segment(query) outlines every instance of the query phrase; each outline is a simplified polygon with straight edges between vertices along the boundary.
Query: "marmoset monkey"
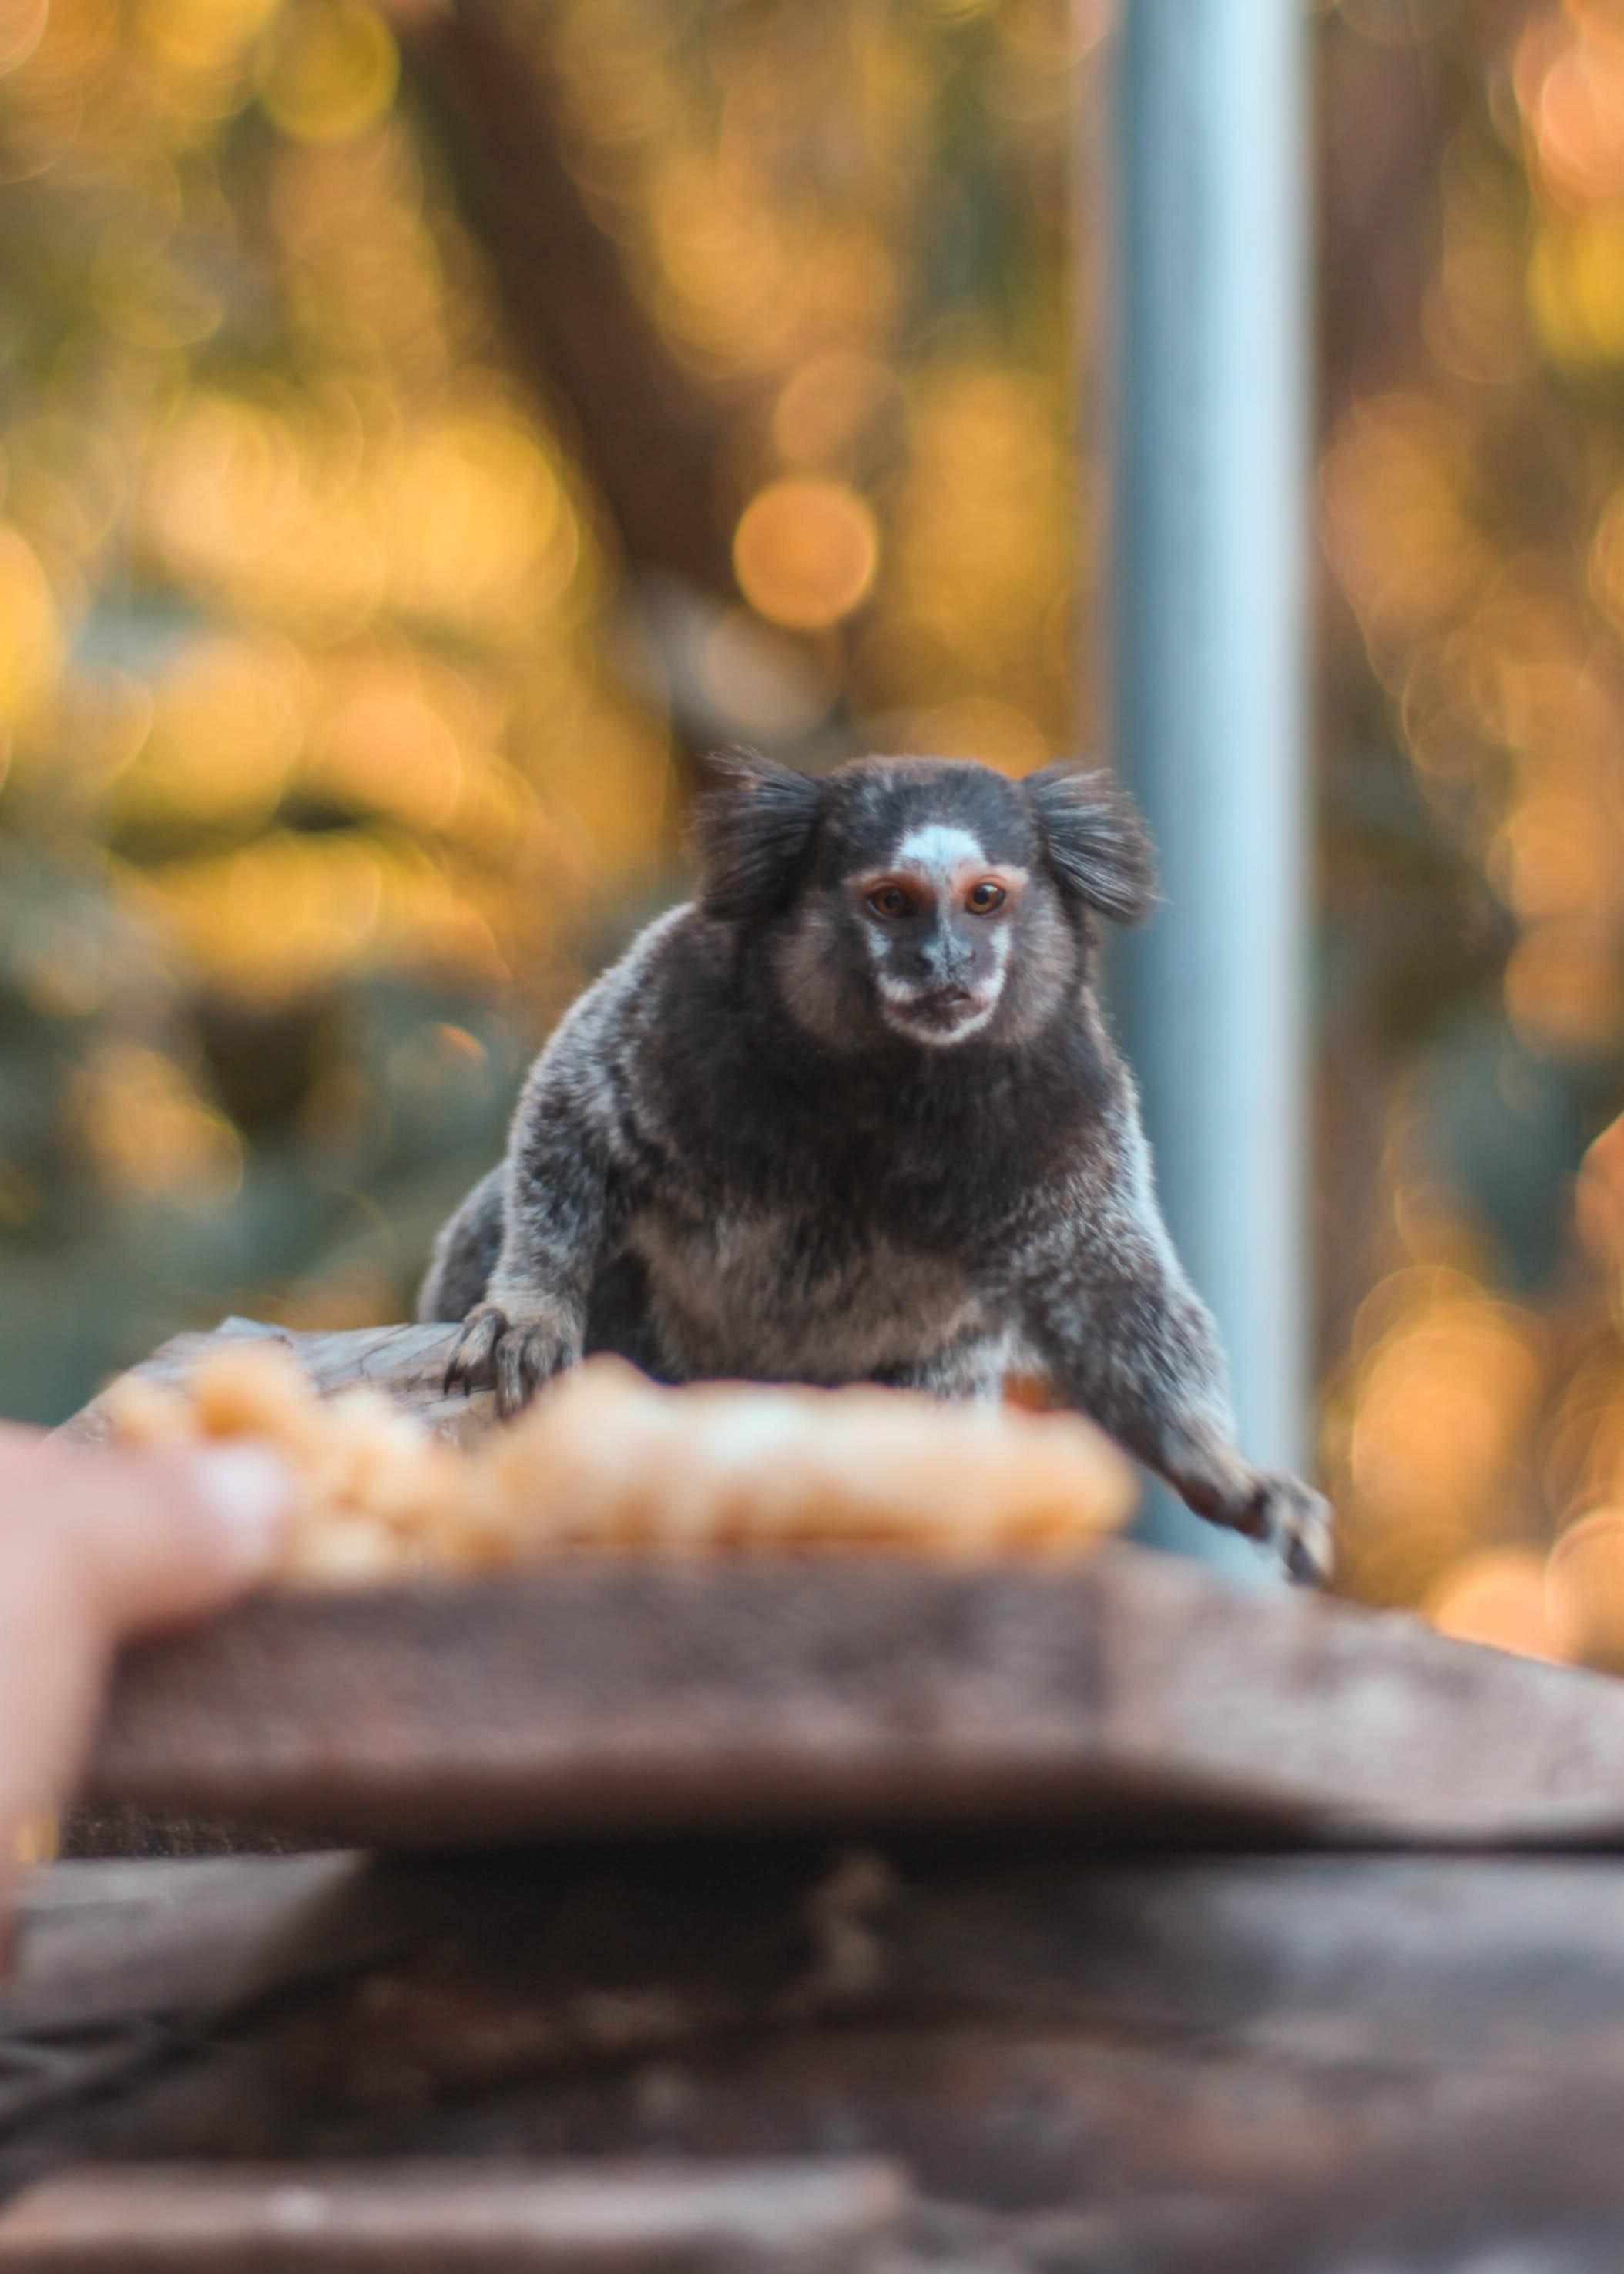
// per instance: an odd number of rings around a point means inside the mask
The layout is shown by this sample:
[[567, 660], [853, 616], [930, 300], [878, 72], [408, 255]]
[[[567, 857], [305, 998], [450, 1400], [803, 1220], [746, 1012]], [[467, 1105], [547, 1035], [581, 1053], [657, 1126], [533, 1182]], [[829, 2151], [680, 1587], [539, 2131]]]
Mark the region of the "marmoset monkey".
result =
[[1292, 1476], [1260, 1472], [1238, 1451], [1214, 1324], [1183, 1274], [1158, 1210], [1134, 1085], [1105, 1028], [1091, 982], [1098, 918], [1139, 921], [1153, 899], [1151, 848], [1138, 815], [1104, 776], [1056, 765], [1019, 782], [974, 763], [910, 757], [857, 759], [817, 780], [745, 754], [727, 754], [697, 818], [698, 898], [653, 922], [566, 1016], [526, 1081], [504, 1162], [477, 1186], [440, 1235], [418, 1315], [463, 1323], [447, 1382], [494, 1387], [506, 1412], [588, 1352], [614, 1350], [666, 1382], [734, 1377], [834, 1384], [866, 1380], [959, 1397], [996, 1397], [1012, 1367], [1034, 1368], [1214, 1522], [1277, 1546], [1294, 1577], [1322, 1577], [1330, 1562], [1327, 1504]]

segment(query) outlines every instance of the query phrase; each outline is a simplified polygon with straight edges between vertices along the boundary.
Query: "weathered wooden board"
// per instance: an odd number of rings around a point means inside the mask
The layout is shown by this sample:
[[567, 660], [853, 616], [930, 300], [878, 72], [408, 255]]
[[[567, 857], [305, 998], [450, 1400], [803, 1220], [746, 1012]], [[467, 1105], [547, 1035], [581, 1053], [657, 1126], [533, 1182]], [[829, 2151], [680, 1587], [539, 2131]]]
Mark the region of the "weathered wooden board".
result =
[[1305, 1600], [1240, 1596], [1198, 1569], [1124, 1546], [1079, 1563], [995, 1567], [882, 1561], [575, 1562], [492, 1579], [357, 1593], [265, 1596], [201, 1631], [134, 1652], [119, 1669], [87, 1781], [90, 1801], [353, 1842], [417, 1842], [638, 1828], [1014, 1818], [1147, 1826], [1163, 1840], [1234, 1835], [1612, 1842], [1624, 1835], [1624, 1684], [1441, 1639], [1414, 1621]]
[[[551, 2067], [830, 2017], [887, 2026], [905, 2015], [1057, 2035], [1088, 2033], [1124, 2046], [1229, 2053], [1306, 2067], [1624, 2074], [1624, 1868], [1610, 1858], [1356, 1856], [1098, 1858], [1025, 1840], [977, 1838], [854, 1848], [811, 1840], [635, 1843], [388, 1860], [349, 1854], [169, 1863], [61, 1864], [37, 1873], [21, 1892], [18, 1969], [0, 1987], [0, 2049], [66, 2044], [164, 2022], [191, 2035], [324, 1984], [395, 1980], [357, 2051], [383, 2059], [425, 2015], [403, 1984], [422, 1978], [446, 1987], [444, 2037], [417, 2055], [477, 2086], [484, 2063]], [[532, 2022], [500, 2042], [482, 2036], [485, 1987]], [[23, 2089], [2, 2122], [33, 2105]]]
[[[718, 1841], [365, 1864], [352, 1859], [66, 1867], [41, 1875], [27, 1899], [19, 1978], [0, 2000], [0, 2188], [68, 2160], [454, 2158], [792, 2158], [838, 2152], [898, 2162], [928, 2207], [915, 2240], [922, 2265], [966, 2268], [1303, 2270], [1342, 2263], [1320, 2246], [1364, 2237], [1363, 2265], [1447, 2266], [1458, 2239], [1600, 2224], [1615, 2255], [1574, 2262], [1617, 2274], [1624, 2223], [1616, 2143], [1624, 2117], [1624, 1869], [1610, 1861], [1338, 1856], [1099, 1862], [1017, 1842], [928, 1843], [843, 1855], [821, 1843]], [[1405, 2257], [1394, 2244], [1409, 2219], [1441, 2255]]]
[[[233, 1316], [214, 1331], [176, 1336], [132, 1372], [168, 1384], [183, 1382], [199, 1360], [226, 1341], [266, 1340], [294, 1352], [326, 1395], [361, 1385], [379, 1389], [417, 1413], [436, 1434], [456, 1441], [482, 1431], [494, 1422], [494, 1400], [488, 1393], [445, 1395], [442, 1376], [460, 1330], [447, 1325], [401, 1325], [377, 1329], [304, 1332]], [[97, 1397], [56, 1433], [71, 1442], [104, 1442], [109, 1432], [102, 1399]]]
[[[1411, 1621], [1307, 1600], [1239, 1596], [1205, 1572], [1120, 1546], [1084, 1562], [973, 1566], [927, 1562], [581, 1560], [502, 1577], [342, 1595], [265, 1596], [205, 1632], [147, 1647], [121, 1668], [88, 1781], [96, 1806], [343, 1842], [508, 1838], [571, 1830], [1033, 1817], [1152, 1829], [1162, 1839], [1324, 1837], [1609, 1841], [1624, 1838], [1624, 1685], [1444, 1640]], [[455, 1329], [408, 1328], [284, 1337], [327, 1389], [369, 1380], [452, 1432], [485, 1427], [485, 1401], [444, 1400], [439, 1384]], [[145, 1370], [173, 1376], [216, 1336], [167, 1344]], [[93, 1437], [102, 1424], [94, 1405], [70, 1429]], [[234, 1320], [228, 1334], [276, 1332]]]
[[6, 2274], [881, 2274], [892, 2266], [906, 2191], [898, 2174], [884, 2165], [830, 2162], [688, 2168], [603, 2165], [567, 2170], [407, 2163], [380, 2169], [150, 2166], [138, 2171], [74, 2171], [30, 2190], [0, 2215], [0, 2269]]
[[[1624, 1844], [1624, 1686], [1442, 1640], [1413, 1623], [1309, 1600], [1236, 1596], [1202, 1572], [1124, 1547], [1072, 1565], [583, 1560], [492, 1580], [346, 1595], [267, 1595], [207, 1630], [132, 1653], [120, 1668], [88, 1783], [100, 1805], [387, 1845], [549, 1839], [504, 1852], [58, 1868], [25, 1898], [20, 1971], [0, 1994], [0, 2195], [71, 2161], [385, 2160], [388, 2189], [405, 2159], [676, 2159], [672, 2168], [838, 2154], [894, 2161], [918, 2188], [906, 2263], [947, 2274], [1614, 2274], [1624, 2259], [1624, 1861], [1356, 1852], [1363, 1847]], [[445, 1329], [337, 1338], [318, 1359], [329, 1380], [359, 1369], [432, 1409]], [[189, 2173], [248, 2263], [264, 2263], [265, 2183], [213, 2188]], [[144, 2180], [95, 2180], [104, 2226], [141, 2235]], [[1177, 1851], [1225, 1841], [1341, 1851], [1218, 1858]], [[371, 2180], [334, 2179], [356, 2243]], [[61, 2188], [34, 2195], [29, 2216], [72, 2224]], [[128, 2268], [125, 2255], [9, 2262]], [[1161, 1852], [1110, 1860], [1124, 1837]]]

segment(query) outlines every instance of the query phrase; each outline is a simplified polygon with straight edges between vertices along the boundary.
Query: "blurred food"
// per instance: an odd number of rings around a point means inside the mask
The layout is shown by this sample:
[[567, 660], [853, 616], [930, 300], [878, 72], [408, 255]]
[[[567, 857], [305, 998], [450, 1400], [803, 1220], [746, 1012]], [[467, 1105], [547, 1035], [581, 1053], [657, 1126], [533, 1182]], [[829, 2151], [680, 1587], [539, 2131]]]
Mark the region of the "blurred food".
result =
[[416, 1415], [375, 1389], [356, 1387], [322, 1399], [295, 1357], [258, 1342], [206, 1357], [180, 1387], [132, 1374], [111, 1386], [100, 1407], [117, 1439], [137, 1445], [252, 1435], [277, 1444], [304, 1482], [286, 1576], [304, 1585], [365, 1585], [432, 1570], [479, 1570], [570, 1550], [684, 1552], [862, 1550], [965, 1555], [1078, 1550], [1115, 1530], [1132, 1510], [1136, 1487], [1130, 1465], [1096, 1429], [1072, 1415], [1034, 1415], [999, 1406], [948, 1406], [920, 1395], [868, 1388], [826, 1390], [719, 1384], [667, 1390], [615, 1359], [593, 1359], [559, 1381], [518, 1422], [461, 1449], [432, 1435]]

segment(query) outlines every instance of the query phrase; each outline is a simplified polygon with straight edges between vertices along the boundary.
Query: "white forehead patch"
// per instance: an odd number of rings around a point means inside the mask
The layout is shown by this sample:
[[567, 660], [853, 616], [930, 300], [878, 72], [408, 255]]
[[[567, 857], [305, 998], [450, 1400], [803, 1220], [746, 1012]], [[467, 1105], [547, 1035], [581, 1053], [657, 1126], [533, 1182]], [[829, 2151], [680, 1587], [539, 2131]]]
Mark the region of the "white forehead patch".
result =
[[936, 823], [914, 830], [899, 841], [892, 856], [894, 864], [915, 866], [929, 871], [949, 873], [966, 865], [986, 865], [988, 857], [977, 837], [960, 826]]

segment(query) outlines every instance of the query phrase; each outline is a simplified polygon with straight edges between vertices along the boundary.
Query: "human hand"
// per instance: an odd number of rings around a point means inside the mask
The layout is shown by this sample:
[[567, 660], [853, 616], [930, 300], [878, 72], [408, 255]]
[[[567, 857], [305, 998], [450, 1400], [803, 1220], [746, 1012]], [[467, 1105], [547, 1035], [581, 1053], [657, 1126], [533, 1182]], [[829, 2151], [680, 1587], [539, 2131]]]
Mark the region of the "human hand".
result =
[[0, 1426], [0, 1919], [19, 1869], [24, 1831], [67, 1796], [91, 1741], [109, 1663], [119, 1645], [138, 1635], [207, 1615], [265, 1577], [272, 1568], [292, 1496], [292, 1481], [277, 1457], [257, 1444], [238, 1443], [185, 1455], [130, 1455], [65, 1446], [26, 1430]]

